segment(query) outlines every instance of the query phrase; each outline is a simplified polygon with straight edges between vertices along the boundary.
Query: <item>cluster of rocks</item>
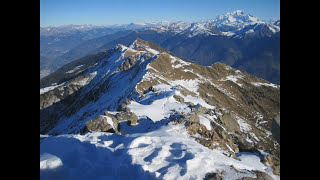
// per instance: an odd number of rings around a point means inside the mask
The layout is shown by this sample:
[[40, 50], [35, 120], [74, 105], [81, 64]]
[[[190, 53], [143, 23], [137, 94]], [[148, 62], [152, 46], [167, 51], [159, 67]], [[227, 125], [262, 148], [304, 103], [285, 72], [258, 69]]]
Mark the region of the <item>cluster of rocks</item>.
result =
[[[264, 172], [258, 171], [250, 171], [253, 176], [256, 176], [254, 177], [242, 177], [237, 180], [273, 180], [273, 178], [271, 176]], [[209, 173], [205, 176], [204, 180], [223, 180], [223, 177], [225, 173], [224, 171], [221, 172]], [[241, 174], [241, 172], [237, 171], [232, 165], [230, 168], [237, 173]]]
[[[121, 104], [118, 109], [120, 111], [114, 114], [109, 113], [109, 111], [105, 111], [104, 115], [99, 115], [95, 118], [88, 121], [87, 121], [85, 126], [81, 133], [90, 132], [107, 132], [120, 134], [120, 122], [123, 121], [127, 121], [128, 126], [132, 125], [136, 125], [138, 122], [138, 116], [132, 112], [130, 110], [127, 106], [130, 102], [130, 101], [126, 99], [124, 103]], [[108, 118], [112, 119], [112, 124], [108, 122]]]
[[[277, 156], [270, 153], [266, 156], [262, 154], [258, 149], [262, 149], [259, 144], [246, 141], [247, 135], [241, 131], [239, 125], [236, 120], [233, 114], [226, 110], [219, 108], [213, 109], [209, 109], [204, 107], [199, 104], [195, 105], [193, 103], [187, 102], [192, 112], [188, 114], [184, 114], [176, 112], [169, 117], [170, 120], [174, 122], [174, 124], [184, 124], [186, 127], [188, 133], [192, 136], [194, 136], [196, 141], [206, 147], [210, 149], [220, 149], [224, 150], [226, 155], [235, 159], [238, 159], [236, 154], [242, 152], [250, 152], [259, 154], [262, 158], [261, 162], [270, 164], [273, 169], [274, 174], [280, 174], [280, 158]], [[200, 123], [199, 115], [205, 116], [205, 114], [211, 116], [215, 115], [217, 118], [215, 122], [211, 121], [212, 129], [208, 130], [204, 125]], [[180, 102], [185, 102], [181, 96], [175, 96], [175, 99]]]
[[126, 58], [128, 59], [122, 63], [120, 67], [121, 72], [122, 71], [125, 71], [129, 69], [135, 65], [137, 61], [140, 57], [140, 54], [135, 54], [137, 55], [133, 55]]
[[[117, 124], [117, 120], [112, 116], [106, 116], [98, 115], [97, 117], [86, 122], [86, 124], [84, 132], [88, 131], [93, 132], [108, 132], [115, 133], [118, 131]], [[109, 121], [108, 123], [108, 118], [111, 118], [113, 123], [112, 125]]]
[[[185, 102], [184, 98], [178, 95], [173, 96], [178, 102], [187, 104], [191, 111], [190, 113], [185, 113], [175, 112], [168, 117], [172, 124], [184, 124], [189, 134], [194, 137], [197, 142], [210, 149], [218, 149], [223, 150], [224, 154], [235, 159], [238, 159], [236, 154], [242, 152], [251, 152], [259, 154], [263, 157], [262, 162], [270, 164], [273, 169], [274, 174], [280, 174], [280, 158], [274, 154], [262, 155], [258, 149], [262, 149], [258, 143], [250, 142], [247, 139], [247, 134], [241, 132], [239, 124], [237, 122], [236, 117], [230, 111], [217, 107], [214, 109], [209, 109], [198, 104], [194, 104], [191, 102]], [[133, 113], [128, 106], [130, 104], [130, 100], [126, 99], [119, 107], [117, 113], [109, 113], [107, 110], [104, 115], [100, 115], [86, 123], [86, 126], [83, 132], [108, 132], [120, 134], [120, 121], [127, 121], [127, 125], [137, 125], [139, 117]], [[212, 129], [208, 130], [200, 121], [200, 116], [216, 116], [215, 121], [210, 121]], [[154, 92], [158, 91], [152, 86], [143, 93]], [[112, 126], [108, 121], [109, 117], [112, 121]]]
[[[187, 114], [176, 113], [170, 116], [170, 120], [176, 123], [183, 124], [185, 125], [188, 133], [192, 136], [196, 137], [195, 140], [204, 146], [210, 149], [214, 149], [221, 148], [227, 152], [227, 155], [236, 159], [238, 157], [234, 154], [239, 152], [239, 143], [241, 147], [253, 147], [248, 144], [245, 140], [238, 136], [231, 134], [227, 132], [219, 125], [211, 121], [212, 129], [208, 130], [204, 125], [200, 123], [199, 115], [209, 114], [210, 116], [215, 115], [220, 119], [221, 117], [218, 112], [219, 110], [208, 109], [204, 107], [199, 104], [195, 105], [192, 103], [188, 102], [189, 106], [191, 109], [191, 113]], [[182, 97], [177, 97], [180, 98]]]

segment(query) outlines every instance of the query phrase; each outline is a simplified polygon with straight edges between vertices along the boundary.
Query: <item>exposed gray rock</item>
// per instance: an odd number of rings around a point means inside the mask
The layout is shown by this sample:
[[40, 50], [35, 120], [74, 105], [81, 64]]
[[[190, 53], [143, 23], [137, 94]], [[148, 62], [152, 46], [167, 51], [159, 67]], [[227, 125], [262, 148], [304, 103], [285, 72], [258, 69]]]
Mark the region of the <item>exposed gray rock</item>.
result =
[[200, 119], [197, 113], [193, 112], [191, 113], [187, 116], [186, 117], [187, 122], [200, 123]]
[[229, 114], [227, 113], [222, 116], [220, 116], [220, 119], [227, 129], [231, 131], [232, 132], [236, 132], [236, 133], [240, 132], [240, 127], [236, 120]]
[[144, 94], [148, 93], [149, 92], [156, 92], [158, 90], [152, 86], [150, 86], [145, 92], [144, 90]]
[[269, 154], [266, 158], [268, 163], [270, 164], [273, 169], [273, 173], [277, 175], [278, 174], [280, 173], [280, 157], [278, 157], [272, 154]]
[[280, 116], [277, 116], [277, 117], [273, 119], [272, 123], [272, 127], [271, 131], [273, 136], [280, 145]]
[[131, 103], [127, 98], [118, 108], [117, 110], [120, 111], [130, 112], [130, 108], [128, 107], [127, 106]]
[[187, 128], [187, 130], [190, 135], [194, 135], [201, 129], [201, 125], [198, 123], [188, 123]]
[[106, 117], [104, 116], [98, 115], [97, 117], [86, 122], [86, 129], [91, 132], [115, 132], [112, 125], [109, 124]]
[[236, 134], [229, 134], [228, 140], [229, 139], [230, 139], [229, 141], [233, 140], [231, 141], [238, 146], [240, 152], [254, 152], [256, 151], [253, 144], [249, 143], [246, 139]]
[[177, 101], [181, 103], [184, 103], [184, 98], [182, 98], [182, 97], [178, 95], [175, 95], [173, 96], [176, 100]]
[[210, 173], [206, 174], [205, 178], [203, 179], [206, 180], [222, 180], [222, 173], [218, 172], [219, 173]]
[[196, 105], [193, 104], [195, 103], [190, 102], [186, 102], [186, 103], [190, 108]]
[[115, 132], [118, 134], [120, 133], [120, 125], [119, 121], [115, 118], [115, 116], [111, 114], [107, 111], [105, 111], [104, 115], [110, 117], [112, 119], [113, 123], [113, 127]]
[[116, 113], [116, 118], [119, 122], [120, 121], [128, 120], [128, 125], [134, 125], [138, 123], [138, 119], [139, 119], [137, 115], [136, 116], [133, 112], [129, 112], [125, 111], [127, 112], [121, 112], [117, 114]]
[[120, 69], [121, 71], [125, 71], [133, 67], [136, 63], [137, 59], [141, 58], [140, 57], [140, 54], [137, 54], [133, 56], [129, 56], [127, 60], [121, 64]]
[[257, 171], [253, 171], [254, 174], [255, 172], [256, 178], [248, 177], [243, 177], [239, 179], [236, 180], [273, 180], [273, 178], [266, 173], [265, 172]]

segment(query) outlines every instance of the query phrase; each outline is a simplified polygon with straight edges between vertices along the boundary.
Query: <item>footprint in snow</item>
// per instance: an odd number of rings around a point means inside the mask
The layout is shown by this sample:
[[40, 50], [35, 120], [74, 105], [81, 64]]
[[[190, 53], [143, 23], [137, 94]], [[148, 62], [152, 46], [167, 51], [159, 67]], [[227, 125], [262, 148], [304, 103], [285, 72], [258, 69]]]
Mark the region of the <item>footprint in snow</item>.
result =
[[[169, 150], [171, 154], [171, 155], [164, 160], [168, 161], [170, 163], [169, 165], [158, 170], [158, 171], [161, 175], [161, 177], [167, 173], [168, 173], [169, 169], [174, 166], [178, 166], [181, 168], [180, 172], [180, 176], [184, 176], [187, 172], [187, 161], [193, 159], [195, 156], [191, 153], [187, 151], [187, 147], [184, 145], [180, 143], [174, 143], [170, 145], [171, 149]], [[156, 154], [152, 155], [153, 156], [157, 155]], [[157, 152], [159, 152], [158, 150]], [[149, 158], [148, 156], [147, 158]]]
[[144, 161], [148, 162], [152, 162], [153, 159], [159, 155], [159, 152], [163, 149], [161, 147], [159, 148], [154, 148], [156, 149], [152, 152], [154, 153], [152, 153], [148, 156], [143, 159]]

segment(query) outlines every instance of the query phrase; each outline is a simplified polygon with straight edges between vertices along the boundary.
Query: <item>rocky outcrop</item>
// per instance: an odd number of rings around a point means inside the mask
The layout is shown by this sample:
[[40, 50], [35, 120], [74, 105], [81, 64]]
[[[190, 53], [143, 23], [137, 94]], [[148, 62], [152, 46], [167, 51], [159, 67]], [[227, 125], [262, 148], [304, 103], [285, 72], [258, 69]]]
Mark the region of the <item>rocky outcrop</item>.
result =
[[131, 56], [127, 57], [128, 59], [124, 62], [121, 64], [120, 69], [121, 71], [125, 71], [129, 69], [134, 66], [137, 61], [140, 57], [140, 54], [138, 54]]
[[197, 113], [193, 113], [193, 112], [189, 114], [185, 117], [187, 122], [196, 123], [200, 123], [200, 119]]
[[229, 114], [224, 114], [220, 119], [223, 124], [226, 128], [232, 132], [238, 132], [239, 134], [240, 130], [240, 126], [239, 125], [234, 118], [231, 118], [233, 117]]
[[59, 102], [64, 99], [78, 92], [81, 88], [89, 83], [95, 77], [95, 73], [91, 73], [85, 75], [79, 76], [70, 81], [69, 82], [60, 84], [61, 85], [52, 86], [52, 90], [51, 88], [45, 88], [40, 90], [40, 110], [49, 107], [55, 103]]
[[175, 100], [181, 103], [184, 103], [184, 98], [182, 98], [182, 97], [178, 95], [177, 95], [172, 96], [176, 99]]
[[113, 133], [118, 132], [118, 125], [116, 121], [112, 117], [114, 116], [105, 116], [99, 115], [99, 116], [86, 122], [85, 130], [83, 131], [96, 132], [109, 132]]
[[273, 136], [277, 141], [280, 145], [280, 116], [278, 116], [274, 118], [272, 122], [272, 127], [271, 131]]
[[86, 132], [107, 132], [120, 134], [120, 122], [123, 121], [127, 121], [128, 126], [129, 125], [136, 125], [138, 122], [138, 116], [133, 113], [129, 111], [123, 111], [119, 112], [114, 115], [109, 113], [109, 111], [105, 111], [104, 115], [99, 115], [95, 118], [90, 120], [85, 123], [85, 126], [81, 131], [82, 134]]
[[[250, 171], [250, 173], [254, 176], [252, 177], [247, 177], [245, 176], [240, 178], [234, 179], [237, 180], [274, 180], [271, 176], [264, 172], [258, 171]], [[222, 172], [210, 173], [209, 173], [205, 176], [204, 180], [224, 180], [225, 173], [223, 170]], [[240, 173], [240, 174], [242, 173], [236, 170], [236, 169], [231, 166], [231, 169], [236, 172], [234, 173]]]
[[[119, 122], [126, 120], [130, 126], [138, 123], [138, 116], [132, 112], [127, 106], [132, 98], [139, 100], [148, 99], [148, 96], [154, 95], [156, 97], [140, 104], [148, 106], [158, 99], [167, 98], [165, 102], [183, 104], [183, 111], [178, 112], [172, 109], [169, 110], [170, 116], [166, 111], [165, 121], [171, 120], [172, 124], [184, 124], [189, 134], [194, 137], [197, 142], [211, 149], [220, 149], [227, 155], [236, 159], [236, 153], [243, 152], [254, 152], [258, 149], [265, 150], [272, 154], [267, 161], [273, 166], [275, 174], [280, 172], [280, 140], [278, 143], [273, 136], [277, 137], [277, 124], [280, 130], [280, 122], [272, 122], [273, 118], [280, 114], [280, 87], [246, 73], [232, 68], [222, 63], [216, 63], [211, 66], [202, 66], [183, 60], [171, 53], [157, 49], [148, 53], [153, 44], [138, 39], [132, 46], [136, 49], [119, 46], [120, 50], [115, 52], [112, 59], [104, 59], [92, 70], [87, 72], [98, 72], [93, 82], [83, 81], [90, 83], [86, 87], [78, 89], [66, 89], [74, 95], [59, 103], [59, 109], [52, 105], [49, 113], [56, 116], [42, 116], [40, 111], [40, 122], [48, 127], [41, 133], [46, 133], [59, 122], [67, 122], [74, 121], [69, 126], [60, 128], [65, 133], [76, 133], [87, 120], [86, 131], [119, 132]], [[57, 88], [42, 96], [44, 103], [52, 103], [56, 99], [45, 96], [51, 93], [60, 93], [64, 89]], [[166, 84], [171, 88], [169, 93], [163, 93], [163, 89], [158, 90], [154, 86], [158, 84]], [[112, 115], [107, 113], [103, 116], [99, 116], [106, 110], [117, 112]], [[91, 117], [97, 117], [88, 121]], [[164, 106], [160, 108], [168, 108]]]
[[123, 121], [127, 120], [128, 121], [128, 125], [136, 125], [138, 122], [138, 118], [139, 120], [138, 116], [131, 112], [119, 112], [121, 113], [117, 113], [115, 117], [118, 121]]
[[280, 157], [277, 156], [272, 154], [269, 154], [266, 158], [267, 162], [270, 164], [273, 169], [273, 173], [276, 174], [280, 174]]

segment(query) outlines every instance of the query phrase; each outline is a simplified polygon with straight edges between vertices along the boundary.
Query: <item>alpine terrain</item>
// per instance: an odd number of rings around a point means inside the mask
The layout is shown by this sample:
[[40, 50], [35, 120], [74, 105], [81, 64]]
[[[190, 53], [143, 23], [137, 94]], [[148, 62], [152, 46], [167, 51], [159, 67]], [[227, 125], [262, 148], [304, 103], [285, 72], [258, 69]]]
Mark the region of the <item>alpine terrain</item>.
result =
[[210, 66], [216, 62], [221, 62], [239, 70], [247, 72], [276, 84], [280, 84], [280, 20], [270, 22], [261, 20], [240, 10], [224, 14], [212, 19], [205, 21], [189, 23], [190, 22], [172, 22], [164, 21], [152, 23], [131, 24], [119, 26], [96, 27], [96, 26], [70, 26], [40, 28], [40, 63], [41, 79], [64, 65], [70, 62], [88, 55], [103, 52], [111, 49], [118, 44], [128, 45], [138, 38], [157, 43], [166, 49], [182, 57], [204, 66]]
[[[40, 179], [246, 179], [280, 179], [280, 86], [241, 71], [219, 62], [206, 66], [200, 65], [177, 55], [152, 42], [137, 38], [127, 46], [119, 44], [112, 48], [67, 64], [41, 81], [40, 98]], [[230, 27], [228, 30], [229, 34], [238, 31]]]

